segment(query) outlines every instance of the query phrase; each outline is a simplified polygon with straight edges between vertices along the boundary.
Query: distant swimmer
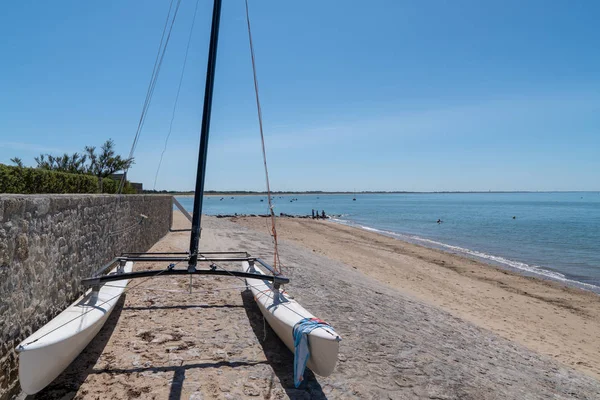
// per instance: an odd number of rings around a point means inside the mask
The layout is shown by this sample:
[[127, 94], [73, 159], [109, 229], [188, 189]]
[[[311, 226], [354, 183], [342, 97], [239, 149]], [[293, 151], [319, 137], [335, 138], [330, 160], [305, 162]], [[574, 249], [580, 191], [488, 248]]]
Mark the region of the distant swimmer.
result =
[[444, 222], [440, 219], [438, 219], [437, 222], [439, 224], [443, 223]]
[[516, 216], [513, 216], [512, 219], [515, 220], [516, 218]]

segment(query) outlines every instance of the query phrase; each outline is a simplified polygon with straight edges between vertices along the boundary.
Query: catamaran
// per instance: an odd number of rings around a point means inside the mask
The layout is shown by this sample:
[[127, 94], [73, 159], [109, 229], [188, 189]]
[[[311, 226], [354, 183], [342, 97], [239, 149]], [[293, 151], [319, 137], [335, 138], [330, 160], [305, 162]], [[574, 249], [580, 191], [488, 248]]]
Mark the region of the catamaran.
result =
[[[191, 222], [189, 251], [176, 253], [125, 253], [115, 258], [99, 269], [89, 278], [82, 280], [82, 284], [89, 288], [83, 295], [56, 317], [23, 341], [16, 349], [19, 354], [19, 377], [22, 390], [27, 394], [35, 394], [52, 382], [84, 349], [93, 339], [105, 323], [131, 279], [172, 276], [199, 275], [229, 276], [244, 279], [266, 320], [274, 331], [295, 355], [295, 368], [294, 379], [297, 387], [301, 381], [305, 365], [318, 375], [327, 376], [333, 372], [338, 356], [340, 337], [331, 326], [315, 317], [290, 296], [281, 286], [291, 281], [277, 267], [278, 258], [275, 219], [268, 180], [255, 64], [247, 2], [246, 11], [255, 84], [257, 105], [267, 183], [268, 200], [270, 215], [273, 222], [273, 235], [275, 250], [273, 265], [244, 251], [238, 252], [208, 252], [199, 250], [199, 242], [208, 144], [222, 0], [214, 0], [208, 58], [193, 210], [191, 217], [183, 210]], [[134, 267], [135, 262], [170, 263], [166, 268], [136, 271]], [[222, 262], [241, 262], [241, 270], [232, 270], [218, 266]], [[179, 263], [187, 264], [187, 268], [176, 268]]]

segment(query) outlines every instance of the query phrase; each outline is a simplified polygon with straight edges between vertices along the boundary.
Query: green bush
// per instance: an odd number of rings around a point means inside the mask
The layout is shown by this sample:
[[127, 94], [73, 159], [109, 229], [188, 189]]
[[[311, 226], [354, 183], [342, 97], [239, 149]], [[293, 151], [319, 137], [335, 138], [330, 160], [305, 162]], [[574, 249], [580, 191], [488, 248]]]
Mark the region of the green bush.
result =
[[[83, 174], [75, 174], [32, 168], [25, 168], [0, 164], [0, 193], [36, 194], [53, 193], [99, 193], [100, 189], [99, 180], [96, 176]], [[103, 180], [103, 193], [116, 193], [120, 183], [107, 178]], [[127, 182], [122, 193], [135, 193], [135, 190]]]

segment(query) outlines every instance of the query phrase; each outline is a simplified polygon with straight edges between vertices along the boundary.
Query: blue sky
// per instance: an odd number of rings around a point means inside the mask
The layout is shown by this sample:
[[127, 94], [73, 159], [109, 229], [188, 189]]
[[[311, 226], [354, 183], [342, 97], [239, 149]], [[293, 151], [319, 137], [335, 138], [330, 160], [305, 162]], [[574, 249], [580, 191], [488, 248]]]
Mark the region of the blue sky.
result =
[[[306, 1], [300, 2], [251, 0], [250, 6], [272, 188], [276, 190], [600, 190], [600, 54], [598, 50], [600, 3], [593, 1]], [[137, 125], [168, 6], [168, 0], [83, 2], [78, 0], [46, 2], [26, 0], [4, 4], [0, 19], [0, 163], [18, 155], [30, 166], [39, 152], [73, 152], [113, 137], [120, 153], [128, 154]], [[264, 190], [264, 182], [243, 0], [224, 0], [207, 173], [206, 189]], [[159, 175], [157, 189], [191, 190], [194, 184], [212, 1], [200, 0], [184, 82], [168, 147]], [[168, 128], [196, 0], [183, 1], [129, 178], [151, 189]]]

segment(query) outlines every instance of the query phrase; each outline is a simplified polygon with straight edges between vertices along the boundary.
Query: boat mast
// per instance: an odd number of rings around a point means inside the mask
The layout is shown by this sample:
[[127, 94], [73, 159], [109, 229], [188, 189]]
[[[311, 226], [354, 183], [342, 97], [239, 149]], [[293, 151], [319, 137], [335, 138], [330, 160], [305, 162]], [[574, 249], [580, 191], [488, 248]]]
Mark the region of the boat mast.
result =
[[203, 112], [198, 161], [195, 190], [192, 223], [189, 254], [190, 253], [188, 271], [196, 271], [199, 246], [201, 218], [207, 154], [208, 142], [214, 82], [217, 52], [217, 48], [220, 18], [222, 0], [214, 0], [211, 34], [210, 38], [208, 62], [206, 77]]

